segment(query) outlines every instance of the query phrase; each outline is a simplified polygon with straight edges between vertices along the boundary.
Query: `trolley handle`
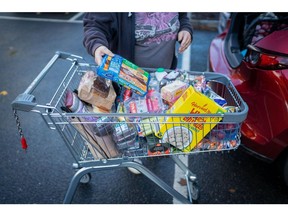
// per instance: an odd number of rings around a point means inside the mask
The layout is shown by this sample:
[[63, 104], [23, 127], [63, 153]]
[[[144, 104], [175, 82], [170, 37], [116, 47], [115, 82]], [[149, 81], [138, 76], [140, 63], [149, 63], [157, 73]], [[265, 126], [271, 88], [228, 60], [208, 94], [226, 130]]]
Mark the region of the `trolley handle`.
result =
[[53, 56], [47, 64], [38, 75], [27, 88], [23, 93], [18, 95], [14, 101], [12, 103], [12, 108], [16, 110], [20, 110], [28, 112], [32, 110], [37, 104], [36, 101], [35, 96], [31, 94], [41, 81], [46, 75], [54, 64], [58, 59], [64, 59], [72, 61], [77, 61], [77, 59], [83, 59], [82, 57], [68, 53], [60, 51], [56, 51], [55, 55]]

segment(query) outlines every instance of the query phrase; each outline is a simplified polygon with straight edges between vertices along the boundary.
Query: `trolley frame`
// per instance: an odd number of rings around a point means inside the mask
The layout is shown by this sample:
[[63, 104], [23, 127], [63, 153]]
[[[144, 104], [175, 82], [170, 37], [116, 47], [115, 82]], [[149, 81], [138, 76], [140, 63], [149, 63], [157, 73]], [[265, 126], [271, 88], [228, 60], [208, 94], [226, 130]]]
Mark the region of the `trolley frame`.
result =
[[[106, 157], [100, 154], [99, 158], [95, 158], [95, 155], [91, 155], [91, 150], [87, 146], [87, 139], [76, 130], [74, 125], [85, 124], [82, 122], [73, 124], [70, 118], [78, 118], [93, 116], [101, 117], [102, 116], [119, 117], [118, 113], [100, 114], [83, 113], [79, 114], [71, 113], [65, 113], [59, 109], [63, 102], [64, 92], [74, 80], [74, 74], [83, 74], [87, 68], [91, 69], [95, 69], [96, 65], [89, 64], [84, 61], [82, 57], [73, 54], [57, 51], [47, 64], [22, 94], [19, 94], [16, 99], [12, 102], [12, 109], [19, 111], [32, 112], [40, 114], [44, 121], [50, 129], [56, 129], [60, 134], [75, 160], [73, 167], [79, 169], [72, 178], [65, 196], [63, 203], [71, 203], [77, 188], [82, 178], [93, 172], [100, 170], [112, 169], [116, 168], [127, 167], [135, 168], [161, 188], [182, 203], [192, 203], [198, 199], [199, 193], [197, 186], [197, 179], [195, 174], [191, 172], [187, 166], [180, 160], [178, 156], [183, 154], [188, 155], [195, 153], [212, 151], [210, 150], [193, 151], [186, 153], [180, 151], [176, 152], [172, 152], [168, 154], [184, 173], [187, 183], [188, 197], [184, 196], [174, 189], [143, 165], [134, 161], [135, 158], [144, 158], [148, 155], [141, 155], [113, 157], [104, 158]], [[212, 114], [191, 114], [188, 116], [206, 118], [217, 117], [222, 119], [222, 123], [236, 123], [239, 125], [238, 132], [240, 131], [241, 124], [246, 118], [248, 111], [248, 107], [235, 88], [228, 77], [220, 74], [207, 72], [189, 72], [195, 75], [203, 75], [208, 76], [210, 80], [216, 81], [216, 83], [220, 83], [229, 90], [224, 94], [229, 96], [234, 105], [240, 108], [240, 112], [236, 113]], [[39, 105], [33, 93], [40, 83], [59, 60], [63, 60], [70, 63], [69, 69], [63, 74], [58, 87], [48, 103]], [[133, 115], [124, 113], [120, 116], [127, 117], [166, 117], [170, 114], [137, 114]], [[236, 150], [239, 144], [235, 148], [227, 149], [213, 150], [213, 151]], [[175, 114], [172, 116], [187, 116], [187, 114]], [[237, 137], [237, 141], [240, 142], [240, 132]], [[91, 125], [91, 122], [86, 123]], [[152, 69], [146, 69], [149, 71]]]

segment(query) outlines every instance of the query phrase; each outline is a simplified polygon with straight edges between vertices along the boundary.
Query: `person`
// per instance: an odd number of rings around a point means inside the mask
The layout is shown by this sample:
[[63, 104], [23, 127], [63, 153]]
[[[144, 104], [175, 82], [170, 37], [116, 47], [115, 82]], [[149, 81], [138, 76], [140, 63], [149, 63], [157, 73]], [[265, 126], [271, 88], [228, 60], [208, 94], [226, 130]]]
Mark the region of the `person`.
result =
[[111, 56], [117, 54], [125, 58], [140, 67], [153, 68], [158, 68], [175, 69], [177, 66], [177, 60], [175, 46], [177, 40], [179, 43], [178, 53], [183, 53], [193, 41], [193, 29], [188, 17], [187, 13], [162, 12], [158, 13], [149, 12], [145, 13], [127, 13], [123, 12], [115, 13], [85, 13], [83, 19], [84, 36], [83, 43], [88, 53], [94, 57], [97, 65], [101, 64], [102, 56], [106, 54]]
[[[144, 68], [155, 68], [176, 69], [177, 65], [177, 52], [182, 53], [189, 47], [193, 39], [193, 29], [187, 13], [167, 12], [160, 12], [126, 13], [122, 12], [116, 13], [99, 13], [85, 13], [83, 19], [84, 38], [83, 43], [88, 53], [93, 56], [97, 65], [100, 65], [102, 58], [105, 54], [112, 56], [117, 54], [128, 60], [138, 66]], [[132, 173], [139, 174], [140, 172], [132, 168], [128, 168]], [[179, 47], [176, 51], [176, 42], [179, 41]], [[137, 163], [142, 163], [138, 159]]]

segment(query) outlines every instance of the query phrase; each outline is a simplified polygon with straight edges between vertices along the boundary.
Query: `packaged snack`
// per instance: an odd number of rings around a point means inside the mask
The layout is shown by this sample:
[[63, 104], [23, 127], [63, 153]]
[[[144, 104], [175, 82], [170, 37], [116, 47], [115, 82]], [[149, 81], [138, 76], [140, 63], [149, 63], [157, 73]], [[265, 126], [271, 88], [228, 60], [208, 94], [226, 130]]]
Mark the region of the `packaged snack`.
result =
[[219, 124], [210, 131], [210, 132], [206, 137], [212, 140], [223, 141], [235, 140], [237, 137], [238, 133], [240, 130], [240, 124], [233, 123], [229, 123], [223, 124], [224, 123], [220, 124]]
[[154, 90], [149, 90], [147, 95], [146, 96], [146, 100], [147, 108], [150, 114], [151, 113], [160, 113], [164, 110], [164, 106], [162, 102], [161, 94], [158, 92]]
[[102, 110], [107, 110], [105, 111], [110, 112], [116, 98], [116, 94], [113, 85], [112, 85], [110, 80], [104, 80], [100, 77], [96, 75], [93, 71], [87, 71], [82, 77], [78, 87], [78, 95], [80, 99], [94, 106], [96, 106]]
[[113, 126], [111, 122], [113, 122], [113, 118], [112, 117], [102, 116], [101, 117], [97, 117], [99, 118], [97, 119], [95, 125], [93, 125], [94, 130], [96, 135], [99, 136], [103, 136], [111, 134], [113, 130]]
[[94, 105], [92, 105], [92, 111], [95, 113], [111, 113], [109, 111], [105, 110], [102, 109]]
[[223, 106], [227, 105], [227, 101], [223, 98], [217, 94], [213, 91], [211, 89], [209, 97], [210, 98], [214, 101], [221, 106]]
[[156, 143], [158, 144], [149, 145], [148, 148], [148, 154], [149, 156], [154, 155], [159, 155], [168, 154], [170, 153], [169, 144], [165, 143]]
[[[116, 113], [121, 114], [125, 113], [124, 112], [124, 104], [125, 103], [122, 102], [118, 103], [118, 104], [117, 108]], [[125, 117], [120, 115], [118, 116], [118, 120], [121, 122], [125, 122]]]
[[143, 156], [147, 156], [147, 147], [145, 146], [141, 147], [141, 143], [140, 145], [139, 143], [140, 147], [138, 148], [130, 148], [126, 150], [123, 152], [123, 156], [130, 157]]
[[95, 158], [95, 159], [104, 158], [106, 159], [111, 158], [117, 157], [119, 156], [119, 152], [117, 148], [115, 143], [112, 138], [112, 134], [106, 135], [100, 137], [95, 134], [91, 124], [83, 124], [81, 123], [79, 118], [74, 118], [70, 120], [74, 123], [73, 125], [78, 132], [84, 137], [87, 142], [86, 143], [92, 154]]
[[116, 144], [118, 149], [120, 150], [132, 148], [139, 148], [139, 144], [136, 140], [137, 132], [136, 126], [135, 125], [131, 123], [122, 122], [114, 125], [113, 132], [113, 140], [114, 140]]
[[68, 110], [68, 112], [77, 113], [82, 113], [86, 111], [83, 102], [78, 98], [77, 94], [71, 91], [67, 91], [65, 96], [65, 100], [64, 102], [65, 106]]
[[[124, 113], [140, 114], [143, 113], [149, 113], [148, 110], [146, 102], [146, 99], [147, 98], [138, 96], [139, 97], [132, 96], [132, 97], [125, 101], [124, 102]], [[134, 117], [134, 116], [132, 117], [128, 117], [129, 122], [130, 121], [133, 121], [137, 119], [139, 119], [139, 117]]]
[[179, 71], [174, 70], [172, 71], [162, 78], [168, 80], [170, 80], [168, 81], [174, 80], [180, 75]]
[[105, 79], [105, 78], [98, 76], [94, 76], [97, 78], [94, 81], [93, 85], [95, 92], [101, 96], [101, 97], [106, 98], [108, 96], [110, 89], [111, 81]]
[[123, 91], [123, 101], [125, 101], [132, 97], [132, 93], [133, 93], [131, 89], [129, 89], [123, 88], [122, 93]]
[[[64, 107], [62, 107], [63, 110], [67, 112], [78, 113], [76, 114], [83, 113], [90, 113], [89, 106], [86, 106], [78, 97], [76, 93], [69, 90], [67, 90], [66, 93], [64, 103]], [[97, 120], [99, 118], [92, 116], [82, 116], [81, 119], [83, 121], [92, 122]]]
[[162, 78], [160, 82], [160, 88], [161, 88], [171, 82], [176, 80], [179, 77], [180, 73], [181, 72], [177, 71], [174, 70], [168, 73], [163, 77]]
[[158, 121], [158, 118], [156, 117], [151, 117], [149, 118], [144, 118], [139, 121], [138, 126], [138, 134], [141, 138], [142, 137], [153, 134], [156, 130], [155, 128], [156, 126], [154, 125], [158, 123], [153, 123]]
[[[85, 115], [77, 117], [77, 119], [84, 125], [82, 126], [88, 129], [91, 134], [95, 134], [95, 135], [100, 137], [108, 135], [112, 133], [112, 126], [110, 122], [113, 122], [113, 118], [104, 116], [100, 116], [102, 117], [92, 115], [93, 113], [93, 108], [90, 106], [86, 105], [77, 97], [76, 93], [72, 92], [68, 90], [66, 93], [65, 101], [64, 102], [67, 109], [74, 113], [81, 114], [87, 113], [91, 113], [91, 117], [90, 115]], [[98, 112], [100, 112], [99, 109]]]
[[114, 55], [113, 57], [106, 55], [105, 55], [102, 60], [101, 64], [100, 65], [97, 69], [97, 74], [102, 77], [106, 78], [115, 82], [125, 87], [126, 88], [131, 89], [137, 93], [138, 94], [142, 96], [146, 95], [146, 94], [148, 90], [148, 85], [150, 77], [149, 73], [132, 63], [126, 59], [118, 55]]
[[198, 91], [203, 93], [203, 89], [204, 90], [206, 86], [206, 82], [205, 77], [204, 75], [198, 75], [200, 76], [195, 76], [192, 82], [192, 86]]
[[169, 103], [174, 103], [183, 93], [188, 87], [188, 84], [178, 80], [176, 80], [172, 82], [161, 88], [161, 96], [163, 99]]
[[222, 107], [226, 110], [227, 110], [228, 113], [233, 113], [241, 111], [240, 110], [240, 108], [236, 106], [229, 106], [225, 105]]
[[134, 140], [136, 137], [137, 131], [135, 125], [131, 123], [122, 122], [114, 125], [113, 130], [113, 135], [115, 142], [121, 142], [125, 141]]

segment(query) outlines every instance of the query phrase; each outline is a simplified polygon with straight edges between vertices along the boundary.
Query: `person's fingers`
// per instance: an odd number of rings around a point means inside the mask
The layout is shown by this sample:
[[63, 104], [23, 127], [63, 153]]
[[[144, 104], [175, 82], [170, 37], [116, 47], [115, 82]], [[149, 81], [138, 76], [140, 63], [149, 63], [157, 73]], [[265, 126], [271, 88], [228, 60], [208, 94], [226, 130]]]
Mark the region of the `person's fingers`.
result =
[[97, 65], [100, 65], [102, 61], [102, 57], [106, 54], [110, 56], [114, 56], [114, 55], [108, 48], [104, 46], [99, 46], [101, 47], [98, 47], [95, 51], [94, 55], [95, 61]]
[[178, 41], [181, 43], [183, 39], [183, 31], [180, 31], [178, 34]]
[[181, 45], [185, 46], [189, 46], [191, 42], [191, 36], [189, 32], [184, 31], [183, 34], [183, 38], [181, 44]]
[[115, 55], [111, 52], [113, 51], [111, 51], [107, 48], [105, 46], [104, 53], [105, 54], [106, 54], [110, 56], [114, 56]]
[[102, 56], [100, 55], [95, 55], [95, 61], [97, 65], [101, 65], [100, 64], [102, 60]]
[[189, 46], [191, 43], [191, 36], [189, 32], [188, 31], [184, 31], [184, 30], [180, 32], [179, 32], [178, 36], [178, 39], [182, 39], [178, 41], [181, 43], [180, 44], [179, 51], [181, 53], [185, 51]]

